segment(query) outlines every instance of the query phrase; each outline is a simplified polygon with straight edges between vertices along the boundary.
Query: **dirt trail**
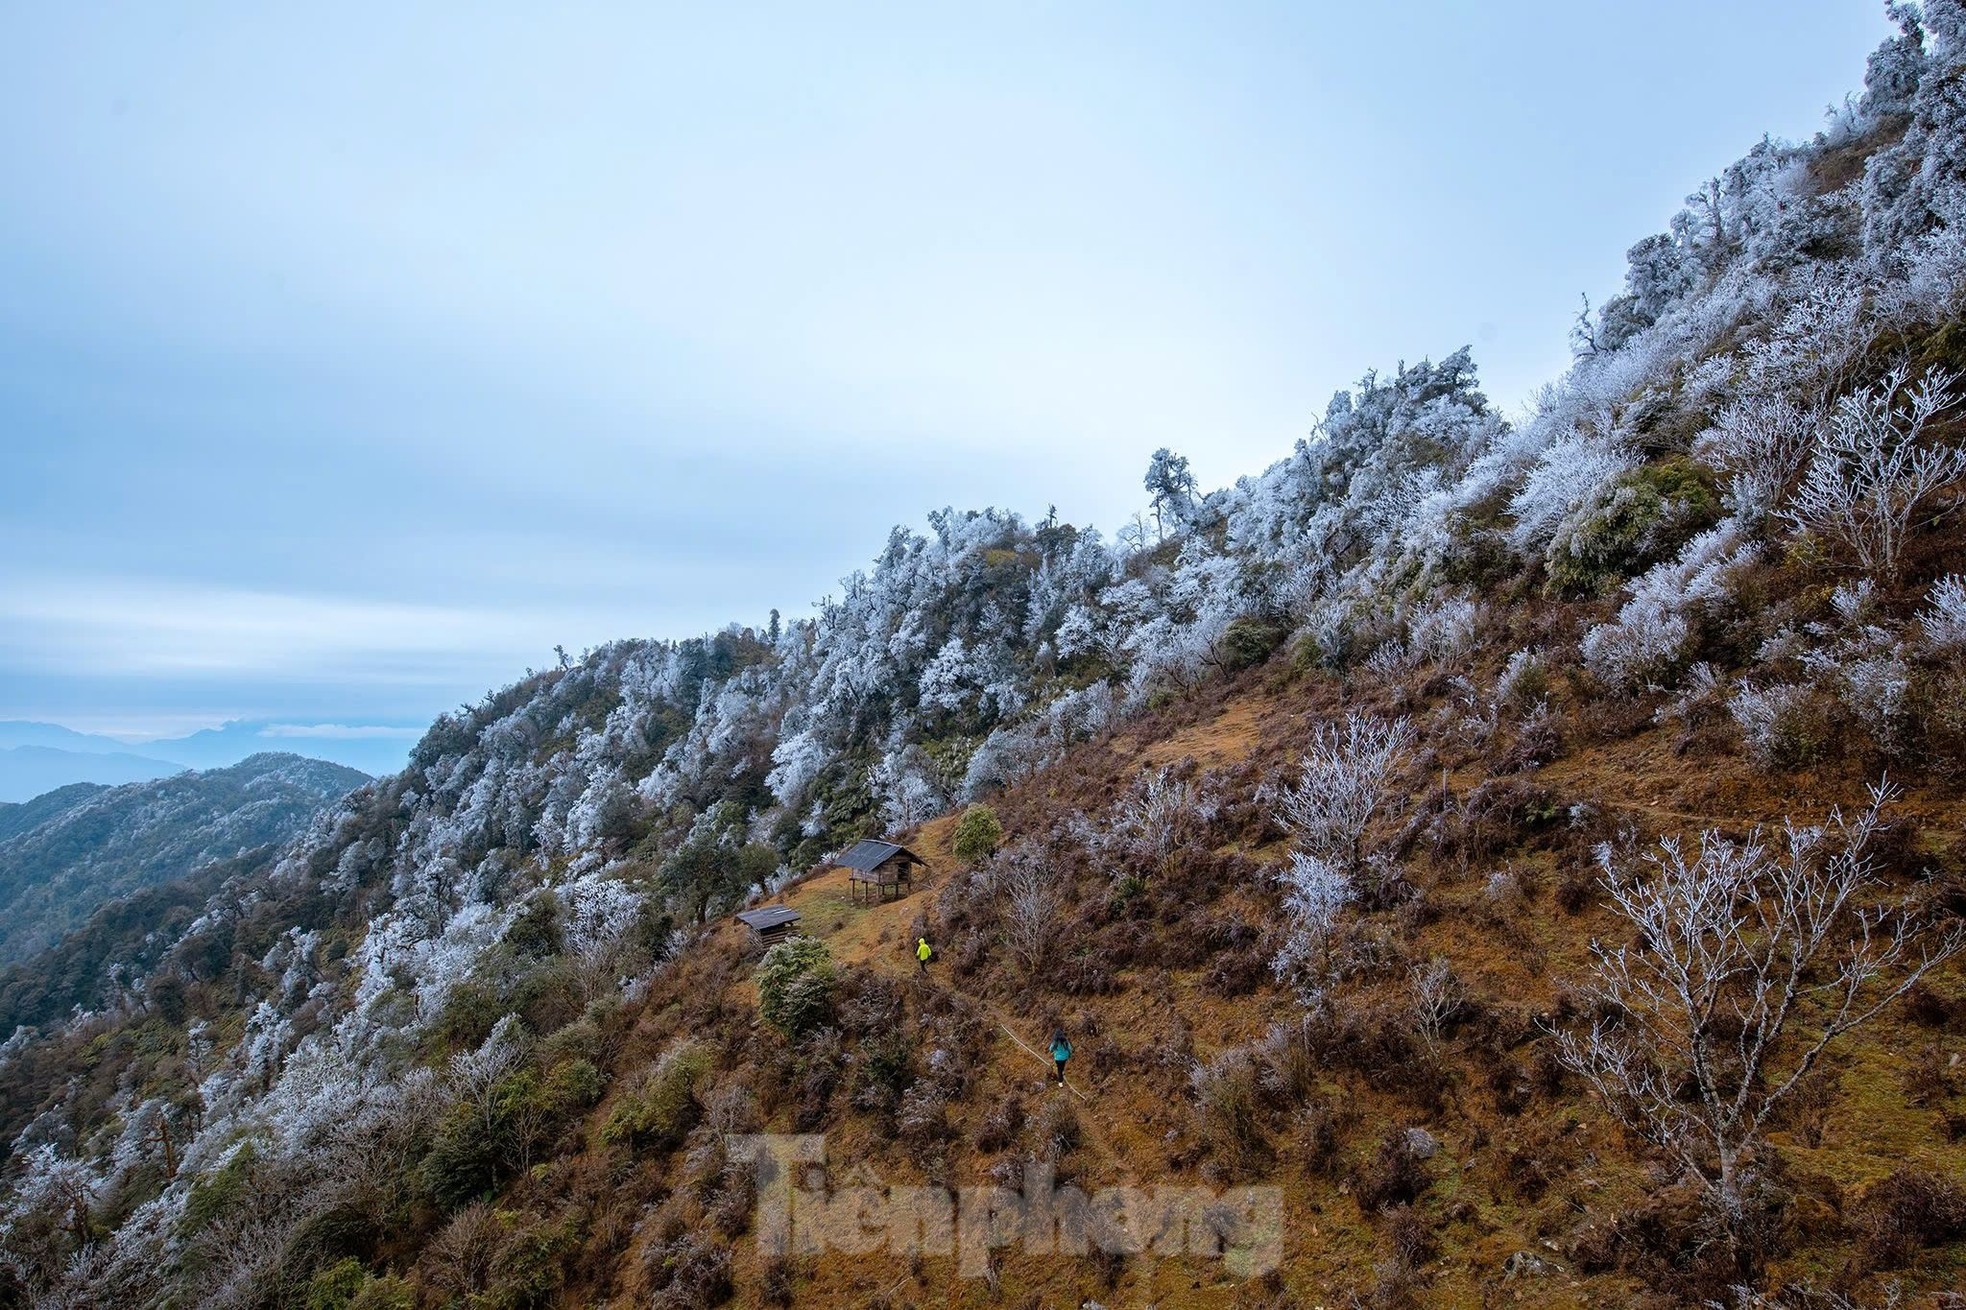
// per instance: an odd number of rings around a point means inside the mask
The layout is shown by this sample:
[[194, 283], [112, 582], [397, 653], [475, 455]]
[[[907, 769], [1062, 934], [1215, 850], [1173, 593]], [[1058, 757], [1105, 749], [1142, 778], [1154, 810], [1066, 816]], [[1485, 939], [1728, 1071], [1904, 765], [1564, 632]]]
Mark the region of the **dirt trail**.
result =
[[[928, 907], [928, 896], [943, 880], [932, 872], [918, 881], [912, 894], [889, 900], [854, 901], [846, 870], [835, 868], [791, 888], [781, 899], [802, 913], [805, 932], [824, 941], [836, 960], [843, 964], [875, 969], [912, 986], [920, 973], [913, 956], [914, 924]], [[931, 981], [965, 998], [985, 1013], [996, 1025], [1015, 1064], [1031, 1063], [1033, 1081], [1042, 1074], [1054, 1095], [1050, 1061], [1020, 1027], [1019, 1019], [992, 1001], [957, 986], [944, 966], [931, 963]], [[1081, 1088], [1068, 1078], [1067, 1090], [1076, 1097], [1086, 1146], [1094, 1158], [1120, 1175], [1120, 1181], [1135, 1182], [1135, 1172], [1111, 1140], [1111, 1127], [1100, 1113], [1098, 1093]], [[1022, 1084], [1028, 1080], [1013, 1072], [1011, 1081]]]

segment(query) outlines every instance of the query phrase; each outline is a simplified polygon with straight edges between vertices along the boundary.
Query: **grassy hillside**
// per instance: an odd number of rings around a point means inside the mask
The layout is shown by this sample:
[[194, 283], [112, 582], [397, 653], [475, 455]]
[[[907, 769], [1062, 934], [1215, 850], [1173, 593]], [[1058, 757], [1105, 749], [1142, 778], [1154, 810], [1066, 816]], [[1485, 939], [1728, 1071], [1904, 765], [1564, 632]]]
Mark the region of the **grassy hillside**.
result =
[[[799, 1304], [1334, 1305], [1354, 1293], [1374, 1304], [1675, 1304], [1724, 1293], [1728, 1272], [1704, 1265], [1696, 1248], [1713, 1234], [1695, 1196], [1601, 1110], [1551, 1054], [1548, 1031], [1576, 1021], [1591, 942], [1628, 935], [1591, 879], [1590, 845], [1625, 828], [1649, 837], [1716, 823], [1733, 833], [1864, 799], [1862, 772], [1832, 768], [1771, 780], [1724, 747], [1633, 715], [1594, 725], [1581, 698], [1560, 715], [1565, 743], [1545, 766], [1497, 778], [1487, 748], [1426, 736], [1377, 836], [1403, 850], [1411, 897], [1350, 926], [1369, 963], [1327, 1013], [1312, 1017], [1269, 976], [1281, 918], [1260, 872], [1285, 846], [1253, 802], [1255, 786], [1285, 770], [1318, 722], [1351, 707], [1423, 715], [1454, 709], [1452, 674], [1388, 683], [1297, 674], [1270, 667], [1092, 744], [999, 800], [1010, 846], [1060, 875], [1057, 938], [1044, 966], [1027, 970], [989, 929], [987, 870], [963, 870], [949, 852], [950, 817], [914, 836], [937, 870], [924, 892], [873, 906], [851, 904], [840, 872], [823, 873], [783, 893], [840, 967], [834, 1027], [792, 1043], [756, 1019], [755, 951], [735, 925], [702, 943], [620, 1023], [617, 1068], [645, 1071], [686, 1043], [708, 1043], [715, 1054], [696, 1099], [706, 1108], [743, 1104], [749, 1128], [826, 1132], [834, 1186], [986, 1182], [1032, 1157], [1087, 1185], [1278, 1183], [1286, 1193], [1285, 1264], [1276, 1277], [1241, 1283], [1212, 1259], [1064, 1260], [1006, 1250], [994, 1282], [959, 1277], [955, 1261], [833, 1251], [777, 1263], [732, 1240], [729, 1274], [738, 1302], [757, 1305], [788, 1284]], [[1926, 1172], [1954, 1190], [1966, 1170], [1958, 1067], [1966, 978], [1955, 963], [1928, 981], [1912, 1003], [1835, 1049], [1817, 1086], [1769, 1136], [1774, 1212], [1764, 1279], [1857, 1291], [1889, 1279], [1935, 1291], [1957, 1286], [1966, 1262], [1958, 1227], [1907, 1225], [1894, 1189]], [[619, 1247], [594, 1239], [568, 1267], [566, 1295], [646, 1304], [679, 1254], [648, 1234], [713, 1225], [725, 1190], [745, 1186], [699, 1149], [658, 1160], [605, 1139], [638, 1084], [617, 1074], [610, 1093], [568, 1139], [585, 1147], [508, 1191], [504, 1204], [531, 1215], [657, 1207]], [[1168, 768], [1225, 798], [1219, 820], [1198, 829], [1121, 900], [1121, 874], [1059, 835], [1063, 818], [1123, 797], [1145, 768]], [[1956, 786], [1910, 789], [1901, 802], [1892, 878], [1937, 899], [1966, 897]], [[1446, 960], [1456, 998], [1436, 1036], [1423, 1031], [1411, 966]], [[1035, 1048], [1059, 1021], [1073, 1037], [1072, 1093], [1049, 1086]], [[1440, 1144], [1400, 1187], [1385, 1145], [1418, 1126]], [[937, 965], [918, 977], [910, 949], [922, 931], [942, 945]], [[902, 1088], [881, 1088], [875, 1068], [899, 1058]]]

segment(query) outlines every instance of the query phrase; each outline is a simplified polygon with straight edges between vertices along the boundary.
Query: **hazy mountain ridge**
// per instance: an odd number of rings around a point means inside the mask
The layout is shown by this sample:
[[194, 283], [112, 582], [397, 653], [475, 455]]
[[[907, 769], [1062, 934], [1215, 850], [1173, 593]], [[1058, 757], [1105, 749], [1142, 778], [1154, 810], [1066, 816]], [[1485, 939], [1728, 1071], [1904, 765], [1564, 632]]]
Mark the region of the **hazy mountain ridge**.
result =
[[58, 787], [80, 782], [114, 785], [168, 776], [185, 770], [229, 767], [254, 754], [274, 752], [328, 760], [373, 776], [400, 768], [409, 744], [400, 729], [379, 726], [299, 725], [256, 719], [240, 719], [178, 737], [155, 738], [134, 744], [102, 734], [82, 733], [54, 724], [20, 720], [0, 720], [0, 802], [26, 800]]
[[261, 754], [232, 767], [109, 788], [77, 784], [0, 813], [0, 963], [12, 963], [47, 947], [105, 902], [254, 848], [283, 842], [303, 829], [318, 810], [369, 779], [345, 767], [289, 755]]
[[[1945, 465], [1962, 438], [1949, 373], [1966, 367], [1966, 9], [1936, 0], [1872, 58], [1865, 92], [1812, 144], [1761, 143], [1631, 254], [1627, 291], [1580, 327], [1578, 363], [1518, 427], [1493, 412], [1464, 350], [1334, 397], [1314, 439], [1261, 475], [1203, 496], [1171, 453], [1148, 472], [1160, 532], [1112, 544], [1067, 524], [944, 511], [888, 548], [812, 621], [602, 647], [436, 723], [401, 774], [360, 789], [142, 950], [77, 983], [97, 1012], [10, 1041], [0, 1077], [16, 1182], [0, 1244], [16, 1298], [271, 1305], [346, 1293], [374, 1304], [757, 1303], [795, 1286], [863, 1305], [872, 1289], [825, 1260], [778, 1269], [736, 1253], [749, 1194], [716, 1143], [719, 1127], [839, 1131], [898, 1177], [980, 1175], [1027, 1152], [1219, 1181], [1264, 1164], [1319, 1206], [1279, 1283], [1246, 1289], [1249, 1304], [1283, 1305], [1343, 1285], [1399, 1306], [1435, 1277], [1459, 1295], [1499, 1296], [1510, 1251], [1561, 1260], [1613, 1302], [1728, 1294], [1669, 1201], [1686, 1178], [1617, 1134], [1549, 1040], [1587, 1004], [1568, 988], [1598, 934], [1620, 932], [1589, 862], [1623, 817], [1654, 835], [1756, 817], [1805, 769], [1812, 798], [1850, 802], [1885, 768], [1914, 787], [1910, 833], [1888, 864], [1892, 891], [1953, 905], [1966, 676], [1958, 469], [1934, 481], [1887, 561], [1830, 511], [1867, 431]], [[758, 1024], [737, 949], [687, 926], [861, 834], [912, 826], [975, 798], [1001, 801], [1013, 844], [919, 906], [946, 944], [948, 975], [906, 995], [873, 955], [842, 960], [839, 1007], [813, 1032]], [[1886, 1270], [1938, 1289], [1963, 1235], [1947, 1211], [1893, 1246], [1882, 1158], [1829, 1120], [1770, 1143], [1769, 1194], [1789, 1197], [1752, 1277], [1845, 1268], [1847, 1293], [1875, 1293]], [[1152, 1138], [1094, 1141], [1051, 1109], [990, 1124], [978, 1088], [1025, 1103], [983, 1007], [1028, 1007], [1159, 1027], [1149, 1054], [1098, 1021], [1081, 1028], [1094, 1068], [1125, 1073]], [[1322, 726], [1356, 707], [1403, 732], [1398, 798], [1338, 883], [1278, 827], [1277, 800]], [[1960, 1010], [1957, 968], [1936, 979], [1914, 1033], [1938, 1051], [1915, 1104], [1864, 1093], [1921, 1162], [1956, 1168], [1943, 1051]], [[1319, 885], [1355, 956], [1327, 996], [1300, 994], [1307, 896]], [[1450, 1205], [1395, 1144], [1415, 1117], [1450, 1135], [1461, 1191]], [[1438, 953], [1462, 994], [1427, 1017], [1410, 1001]], [[1716, 790], [1637, 810], [1635, 787], [1705, 773]], [[1046, 1294], [1103, 1295], [1093, 1272], [1012, 1270]], [[1530, 1304], [1565, 1304], [1574, 1292], [1534, 1271], [1510, 1287]], [[1029, 920], [1069, 923], [1070, 954]], [[1291, 1065], [1294, 1031], [1319, 1065]]]
[[148, 781], [182, 772], [189, 766], [129, 752], [72, 751], [42, 746], [0, 747], [0, 793], [16, 799], [7, 803], [25, 802], [50, 791], [77, 784], [116, 785]]

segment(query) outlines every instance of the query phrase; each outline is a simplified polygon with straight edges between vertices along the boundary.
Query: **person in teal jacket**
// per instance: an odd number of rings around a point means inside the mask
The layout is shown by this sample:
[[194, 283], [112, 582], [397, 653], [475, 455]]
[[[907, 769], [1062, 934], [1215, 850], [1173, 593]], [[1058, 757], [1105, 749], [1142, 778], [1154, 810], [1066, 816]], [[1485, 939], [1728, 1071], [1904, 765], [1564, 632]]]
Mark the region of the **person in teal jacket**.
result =
[[1050, 1041], [1049, 1050], [1055, 1066], [1057, 1081], [1060, 1086], [1065, 1086], [1065, 1066], [1072, 1053], [1072, 1047], [1062, 1026], [1054, 1028]]

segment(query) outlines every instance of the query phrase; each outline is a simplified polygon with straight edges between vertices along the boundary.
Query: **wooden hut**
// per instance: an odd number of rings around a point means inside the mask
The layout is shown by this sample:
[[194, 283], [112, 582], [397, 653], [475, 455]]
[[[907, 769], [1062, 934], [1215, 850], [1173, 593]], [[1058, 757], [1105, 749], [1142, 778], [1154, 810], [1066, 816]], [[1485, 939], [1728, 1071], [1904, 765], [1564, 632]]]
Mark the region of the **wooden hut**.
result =
[[736, 918], [750, 928], [758, 941], [767, 948], [799, 933], [798, 925], [802, 917], [800, 912], [787, 906], [775, 905], [737, 913]]
[[861, 840], [833, 862], [850, 870], [850, 898], [857, 902], [863, 888], [870, 897], [877, 895], [883, 898], [911, 891], [914, 868], [925, 866], [925, 861], [908, 849], [895, 843], [873, 839]]

